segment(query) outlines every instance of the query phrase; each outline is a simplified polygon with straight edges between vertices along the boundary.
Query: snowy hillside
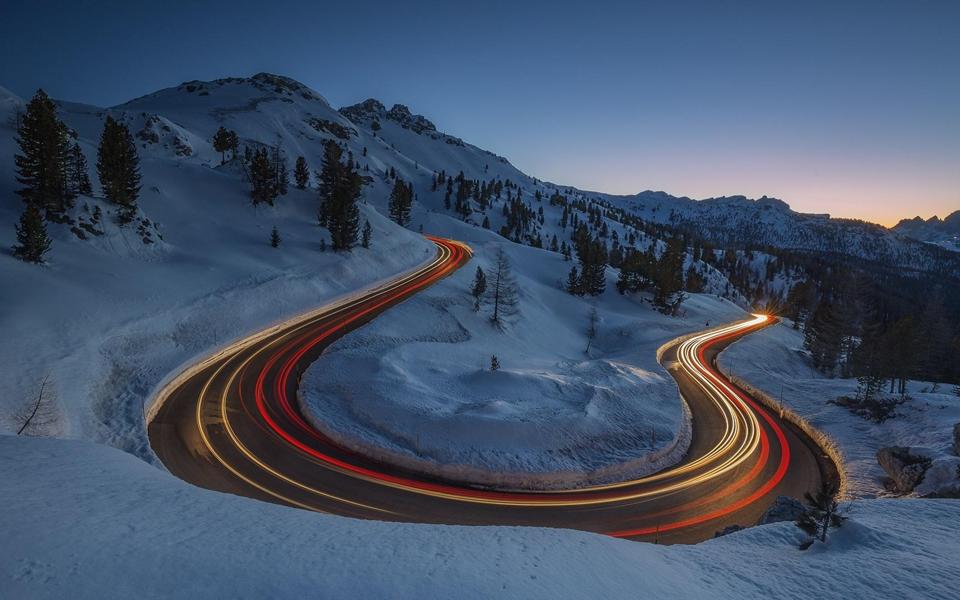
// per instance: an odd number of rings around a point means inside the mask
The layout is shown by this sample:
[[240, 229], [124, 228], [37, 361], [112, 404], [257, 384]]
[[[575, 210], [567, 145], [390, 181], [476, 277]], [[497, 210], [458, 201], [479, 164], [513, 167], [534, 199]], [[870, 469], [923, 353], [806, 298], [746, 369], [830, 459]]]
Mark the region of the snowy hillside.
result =
[[715, 243], [741, 245], [760, 250], [767, 246], [789, 250], [827, 253], [858, 258], [911, 270], [931, 272], [948, 272], [960, 277], [960, 258], [925, 244], [899, 236], [896, 228], [892, 231], [875, 224], [855, 220], [831, 218], [827, 215], [802, 214], [792, 211], [786, 203], [778, 199], [765, 197], [755, 200], [739, 196], [694, 200], [661, 192], [645, 191], [633, 196], [604, 196], [648, 220], [690, 230]]

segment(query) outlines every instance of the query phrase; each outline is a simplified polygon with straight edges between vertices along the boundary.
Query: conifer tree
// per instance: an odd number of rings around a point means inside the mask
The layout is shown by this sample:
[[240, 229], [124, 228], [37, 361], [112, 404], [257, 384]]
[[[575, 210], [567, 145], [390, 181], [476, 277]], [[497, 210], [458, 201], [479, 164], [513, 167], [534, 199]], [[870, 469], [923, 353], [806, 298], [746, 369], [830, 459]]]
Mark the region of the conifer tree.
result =
[[318, 187], [321, 200], [319, 214], [320, 223], [328, 229], [331, 235], [333, 249], [337, 251], [348, 250], [356, 243], [359, 230], [359, 211], [356, 202], [360, 195], [362, 180], [351, 162], [342, 162], [343, 149], [332, 140], [325, 143], [325, 149], [321, 170], [318, 174]]
[[262, 203], [273, 205], [275, 187], [274, 187], [273, 172], [268, 154], [266, 148], [260, 148], [253, 153], [248, 170], [251, 187], [251, 201], [255, 207]]
[[579, 294], [598, 295], [604, 293], [606, 281], [605, 277], [607, 257], [606, 246], [601, 240], [592, 238], [587, 230], [586, 226], [582, 226], [577, 229], [575, 236], [575, 248], [580, 265], [579, 284]]
[[288, 191], [289, 177], [287, 164], [279, 139], [274, 145], [272, 149], [270, 166], [273, 180], [273, 198], [287, 194]]
[[495, 355], [491, 355], [490, 368], [491, 371], [495, 371], [500, 369], [501, 366], [498, 357]]
[[66, 127], [57, 117], [54, 103], [41, 88], [27, 105], [26, 111], [19, 120], [17, 128], [17, 141], [20, 152], [14, 156], [18, 183], [23, 186], [18, 192], [25, 202], [46, 210], [48, 216], [62, 214], [70, 206], [66, 194], [66, 178], [65, 169], [69, 147]]
[[486, 277], [487, 283], [487, 299], [492, 305], [491, 321], [498, 326], [503, 326], [505, 322], [518, 313], [518, 299], [516, 283], [513, 277], [510, 261], [504, 250], [499, 248], [493, 267]]
[[276, 226], [273, 226], [271, 234], [271, 239], [270, 243], [273, 248], [277, 248], [280, 244], [281, 240], [278, 230]]
[[412, 184], [407, 185], [398, 177], [395, 181], [390, 197], [388, 206], [390, 218], [402, 226], [406, 226], [409, 223], [413, 192]]
[[74, 197], [78, 195], [92, 195], [92, 187], [88, 171], [87, 161], [78, 143], [74, 143], [69, 152], [66, 173], [66, 184], [68, 192], [68, 197]]
[[233, 161], [237, 158], [237, 155], [239, 147], [239, 138], [236, 132], [232, 130], [228, 132], [228, 148], [231, 152]]
[[362, 229], [361, 238], [361, 243], [362, 247], [366, 248], [370, 247], [371, 238], [372, 234], [372, 229], [370, 224], [368, 220], [366, 220]]
[[811, 354], [812, 361], [816, 369], [828, 374], [832, 373], [837, 366], [840, 353], [840, 332], [831, 303], [825, 300], [820, 302], [807, 321], [804, 328], [804, 346]]
[[27, 262], [39, 263], [43, 262], [43, 255], [50, 249], [51, 241], [47, 234], [45, 222], [39, 209], [34, 202], [29, 202], [21, 215], [16, 231], [18, 245], [13, 248], [13, 252], [16, 257]]
[[662, 255], [655, 265], [654, 278], [655, 289], [653, 303], [663, 314], [675, 315], [686, 296], [683, 292], [684, 286], [684, 274], [683, 267], [686, 255], [684, 241], [679, 237], [674, 237], [667, 241], [667, 246]]
[[572, 266], [569, 272], [566, 283], [565, 288], [567, 292], [573, 295], [581, 296], [583, 294], [580, 276], [576, 266]]
[[231, 149], [233, 140], [232, 141], [231, 133], [222, 126], [221, 125], [213, 137], [213, 146], [214, 150], [221, 153], [221, 165], [226, 163], [225, 154], [226, 152]]
[[[839, 507], [837, 499], [837, 489], [834, 484], [825, 480], [821, 484], [814, 495], [809, 492], [804, 493], [807, 505], [806, 509], [796, 521], [796, 525], [805, 532], [823, 542], [827, 540], [828, 529], [841, 527], [846, 518], [839, 513]], [[800, 548], [803, 549], [809, 546], [809, 542]]]
[[121, 208], [120, 222], [129, 222], [135, 214], [140, 188], [141, 177], [137, 152], [131, 135], [126, 125], [114, 120], [111, 116], [107, 116], [98, 151], [97, 169], [103, 192], [107, 199]]
[[296, 161], [295, 166], [294, 175], [296, 187], [301, 190], [306, 188], [309, 183], [309, 178], [310, 176], [305, 157], [299, 156]]
[[475, 277], [470, 289], [471, 294], [474, 298], [474, 310], [479, 312], [480, 305], [486, 291], [486, 277], [484, 271], [478, 266], [475, 273]]

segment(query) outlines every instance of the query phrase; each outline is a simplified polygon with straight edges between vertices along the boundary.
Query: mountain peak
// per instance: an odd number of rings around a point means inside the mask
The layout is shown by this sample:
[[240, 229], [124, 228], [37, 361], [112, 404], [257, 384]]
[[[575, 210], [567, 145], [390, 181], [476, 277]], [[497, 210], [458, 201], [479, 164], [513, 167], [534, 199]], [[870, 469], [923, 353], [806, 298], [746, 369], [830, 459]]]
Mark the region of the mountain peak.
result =
[[304, 84], [290, 77], [263, 72], [247, 77], [230, 77], [211, 80], [190, 80], [173, 87], [160, 90], [129, 101], [119, 106], [126, 107], [143, 107], [151, 105], [158, 100], [168, 100], [174, 98], [192, 98], [188, 103], [202, 102], [205, 97], [227, 98], [231, 101], [245, 101], [277, 99], [285, 101], [297, 100], [304, 101], [313, 101], [328, 105], [324, 97]]
[[437, 128], [431, 121], [422, 115], [412, 113], [406, 105], [394, 104], [388, 111], [382, 102], [373, 98], [368, 99], [356, 104], [340, 108], [339, 112], [353, 122], [365, 123], [373, 121], [388, 120], [394, 121], [402, 127], [419, 134], [425, 132], [436, 132]]

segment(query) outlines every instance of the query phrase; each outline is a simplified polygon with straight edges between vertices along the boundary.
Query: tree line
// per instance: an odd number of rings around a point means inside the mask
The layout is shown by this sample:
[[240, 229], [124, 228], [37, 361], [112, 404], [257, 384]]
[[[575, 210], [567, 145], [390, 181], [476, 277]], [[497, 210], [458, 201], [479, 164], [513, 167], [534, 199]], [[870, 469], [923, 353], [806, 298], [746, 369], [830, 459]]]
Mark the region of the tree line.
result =
[[[26, 204], [16, 227], [17, 244], [13, 249], [13, 255], [27, 262], [42, 263], [52, 243], [47, 231], [47, 222], [72, 223], [67, 213], [74, 205], [75, 198], [80, 195], [92, 195], [93, 191], [84, 154], [76, 140], [76, 135], [59, 119], [53, 100], [42, 89], [37, 91], [17, 120], [17, 143], [19, 152], [15, 154], [16, 180], [21, 187], [17, 192]], [[96, 167], [103, 196], [117, 207], [117, 220], [122, 225], [129, 223], [136, 215], [141, 182], [139, 159], [133, 139], [126, 124], [107, 115], [98, 147]]]

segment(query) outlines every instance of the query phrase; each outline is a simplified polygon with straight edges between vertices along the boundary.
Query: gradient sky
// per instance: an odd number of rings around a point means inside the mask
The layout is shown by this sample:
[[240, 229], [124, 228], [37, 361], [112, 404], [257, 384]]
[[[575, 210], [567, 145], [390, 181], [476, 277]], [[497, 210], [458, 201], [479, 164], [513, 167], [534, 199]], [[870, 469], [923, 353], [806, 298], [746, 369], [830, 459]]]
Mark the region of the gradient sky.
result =
[[288, 75], [316, 89], [337, 107], [373, 96], [389, 104], [400, 101], [435, 121], [441, 129], [504, 155], [530, 175], [587, 189], [626, 194], [652, 188], [697, 198], [722, 195], [777, 196], [797, 210], [860, 218], [890, 225], [903, 217], [945, 215], [960, 206], [960, 2], [694, 2], [525, 2], [372, 2], [255, 2], [87, 2], [3, 1], [0, 23], [0, 86], [27, 97], [40, 85], [55, 97], [109, 106], [187, 80], [246, 75], [266, 71]]

